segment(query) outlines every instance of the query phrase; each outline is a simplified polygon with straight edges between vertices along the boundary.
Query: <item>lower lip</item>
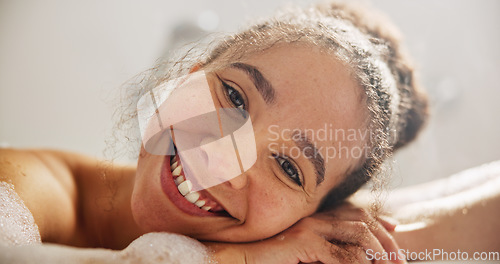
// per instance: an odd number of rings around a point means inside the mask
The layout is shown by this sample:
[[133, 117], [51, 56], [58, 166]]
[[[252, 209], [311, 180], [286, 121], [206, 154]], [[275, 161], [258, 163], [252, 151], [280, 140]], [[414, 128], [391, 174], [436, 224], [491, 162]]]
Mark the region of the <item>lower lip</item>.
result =
[[196, 216], [219, 216], [219, 214], [207, 211], [202, 209], [190, 202], [185, 199], [179, 192], [173, 178], [170, 165], [170, 156], [165, 156], [164, 162], [162, 166], [160, 177], [162, 189], [171, 202], [178, 208], [185, 213]]

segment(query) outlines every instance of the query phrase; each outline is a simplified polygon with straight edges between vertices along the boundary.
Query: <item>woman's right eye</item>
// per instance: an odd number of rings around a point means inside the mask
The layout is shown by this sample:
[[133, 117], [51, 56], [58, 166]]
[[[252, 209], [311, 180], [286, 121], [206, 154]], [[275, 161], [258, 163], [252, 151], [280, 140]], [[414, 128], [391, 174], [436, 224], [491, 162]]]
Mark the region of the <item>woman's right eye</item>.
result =
[[236, 108], [240, 109], [240, 110], [245, 117], [245, 112], [247, 111], [247, 107], [244, 99], [240, 92], [237, 91], [237, 90], [227, 83], [221, 80], [221, 82], [225, 91], [224, 91], [227, 98], [230, 104], [231, 104]]

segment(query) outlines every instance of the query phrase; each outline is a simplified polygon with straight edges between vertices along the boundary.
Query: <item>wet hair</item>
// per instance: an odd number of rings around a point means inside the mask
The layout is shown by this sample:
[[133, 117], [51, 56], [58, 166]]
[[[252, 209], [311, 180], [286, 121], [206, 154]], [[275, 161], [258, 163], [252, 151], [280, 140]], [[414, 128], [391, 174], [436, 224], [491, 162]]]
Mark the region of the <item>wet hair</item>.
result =
[[[377, 134], [368, 141], [370, 152], [366, 159], [357, 167], [351, 170], [339, 184], [330, 191], [323, 200], [318, 210], [324, 210], [334, 207], [355, 192], [371, 179], [375, 181], [384, 161], [391, 157], [392, 153], [414, 140], [428, 118], [428, 101], [415, 77], [415, 71], [401, 44], [399, 33], [385, 17], [357, 2], [328, 1], [308, 8], [292, 7], [278, 13], [274, 17], [260, 21], [237, 33], [221, 38], [216, 38], [203, 48], [197, 47], [187, 52], [173, 63], [160, 64], [150, 72], [142, 76], [141, 84], [142, 88], [132, 97], [137, 98], [167, 79], [184, 74], [196, 64], [202, 67], [221, 65], [241, 60], [256, 53], [281, 45], [307, 45], [320, 48], [330, 52], [351, 69], [353, 76], [364, 90], [369, 117], [366, 128]], [[125, 119], [133, 118], [135, 113], [130, 111]], [[135, 102], [130, 105], [135, 108]]]

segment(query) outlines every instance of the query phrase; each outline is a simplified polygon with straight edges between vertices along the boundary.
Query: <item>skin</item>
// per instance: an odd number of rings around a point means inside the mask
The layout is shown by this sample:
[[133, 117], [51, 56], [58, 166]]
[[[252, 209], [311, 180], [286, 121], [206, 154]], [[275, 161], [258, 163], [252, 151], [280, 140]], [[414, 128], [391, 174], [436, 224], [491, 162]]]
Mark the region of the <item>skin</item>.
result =
[[[164, 157], [151, 155], [142, 149], [137, 167], [111, 168], [81, 156], [57, 152], [41, 152], [37, 151], [4, 153], [8, 160], [23, 165], [25, 177], [16, 176], [14, 172], [3, 166], [5, 180], [13, 182], [18, 193], [32, 212], [39, 227], [43, 241], [79, 246], [103, 246], [109, 248], [123, 248], [140, 235], [153, 231], [166, 231], [184, 234], [203, 240], [228, 241], [251, 241], [272, 236], [291, 226], [300, 219], [314, 213], [324, 195], [342, 179], [346, 172], [358, 164], [359, 160], [348, 157], [328, 158], [325, 152], [320, 152], [325, 159], [325, 180], [317, 186], [313, 166], [303, 156], [294, 161], [300, 169], [304, 184], [304, 189], [297, 185], [282, 173], [276, 160], [270, 158], [271, 153], [268, 147], [270, 141], [269, 126], [276, 125], [281, 129], [322, 129], [325, 122], [332, 123], [339, 129], [362, 129], [366, 116], [361, 90], [353, 79], [348, 69], [332, 56], [304, 46], [290, 45], [273, 48], [250, 57], [243, 62], [258, 68], [275, 89], [275, 102], [267, 105], [254, 87], [249, 77], [241, 70], [228, 68], [207, 74], [213, 97], [219, 98], [218, 107], [232, 107], [224, 99], [218, 77], [228, 82], [243, 95], [252, 119], [256, 140], [258, 158], [253, 167], [242, 175], [207, 190], [234, 217], [203, 217], [190, 215], [181, 211], [168, 199], [159, 186], [159, 176]], [[312, 141], [318, 148], [332, 146], [333, 141]], [[107, 167], [107, 180], [104, 185], [98, 168]], [[350, 142], [360, 146], [363, 142]], [[54, 210], [53, 204], [61, 205]], [[300, 98], [299, 104], [294, 98]]]

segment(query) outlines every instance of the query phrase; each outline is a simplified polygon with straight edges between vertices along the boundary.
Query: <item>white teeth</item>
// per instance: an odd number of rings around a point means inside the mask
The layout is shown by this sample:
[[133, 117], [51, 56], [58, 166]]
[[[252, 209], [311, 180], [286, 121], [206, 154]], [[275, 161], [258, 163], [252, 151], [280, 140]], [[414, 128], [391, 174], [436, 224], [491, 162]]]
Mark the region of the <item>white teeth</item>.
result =
[[179, 192], [184, 196], [190, 192], [192, 188], [192, 183], [188, 180], [186, 180], [179, 184], [177, 188], [178, 188]]
[[206, 211], [208, 211], [212, 208], [209, 206], [204, 206], [206, 202], [203, 200], [197, 200], [200, 198], [200, 194], [197, 192], [191, 192], [192, 188], [192, 183], [188, 180], [186, 180], [184, 176], [180, 175], [182, 170], [182, 166], [178, 162], [175, 155], [171, 160], [171, 164], [172, 174], [175, 178], [174, 177], [174, 181], [177, 186], [179, 192], [183, 195], [185, 199]]
[[204, 206], [206, 202], [203, 200], [199, 200], [195, 202], [195, 205], [201, 208], [202, 207]]
[[175, 176], [179, 176], [181, 172], [182, 168], [182, 166], [180, 165], [172, 171], [172, 175]]
[[198, 192], [191, 192], [189, 193], [185, 196], [186, 200], [187, 200], [192, 203], [194, 203], [198, 200], [200, 196]]
[[182, 176], [178, 176], [175, 180], [175, 182], [176, 186], [177, 186], [183, 182], [185, 181], [184, 176], [180, 175]]

